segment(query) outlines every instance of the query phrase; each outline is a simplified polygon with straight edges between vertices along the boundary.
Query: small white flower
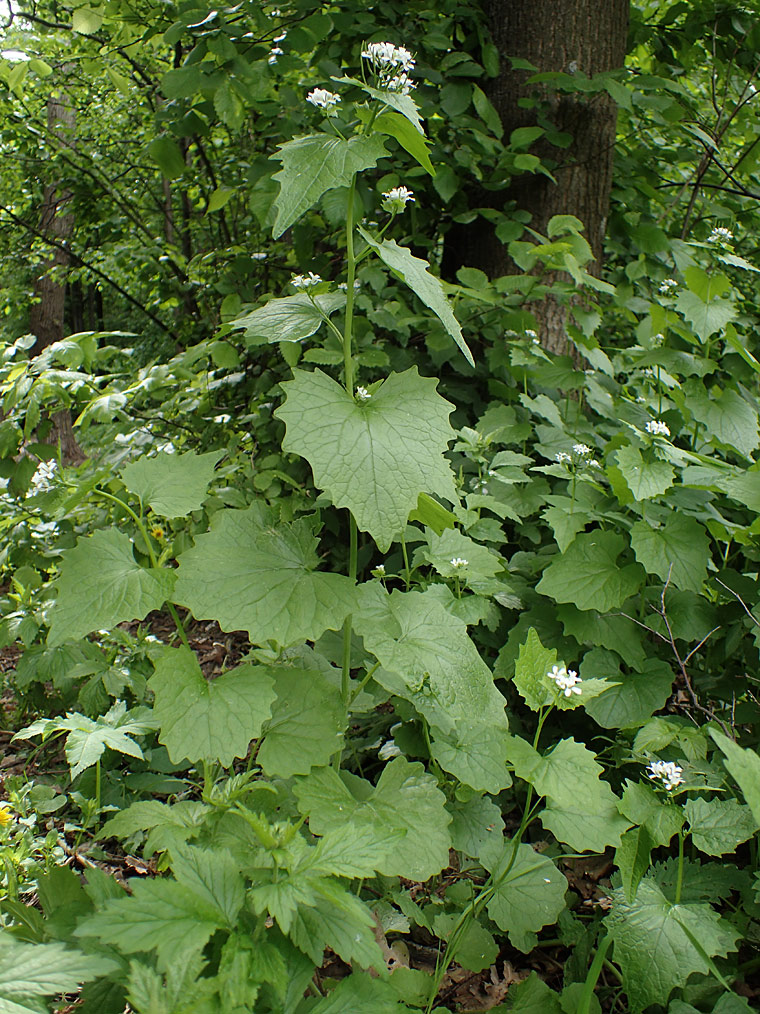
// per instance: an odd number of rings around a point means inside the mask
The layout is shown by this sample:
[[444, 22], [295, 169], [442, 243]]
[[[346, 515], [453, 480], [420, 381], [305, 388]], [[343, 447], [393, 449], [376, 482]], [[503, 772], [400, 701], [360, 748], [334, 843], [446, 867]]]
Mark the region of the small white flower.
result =
[[366, 387], [358, 386], [355, 393], [357, 399], [363, 402], [365, 402], [371, 399], [371, 395], [368, 391]]
[[547, 677], [553, 680], [561, 692], [568, 698], [574, 694], [578, 695], [582, 695], [582, 689], [579, 685], [582, 681], [576, 671], [569, 670], [564, 666], [554, 665], [552, 670], [546, 673]]
[[273, 42], [277, 43], [281, 42], [285, 40], [287, 36], [287, 31], [283, 29], [282, 33], [274, 37]]
[[651, 341], [653, 347], [659, 347], [663, 345], [665, 339], [663, 333], [657, 333], [652, 336]]
[[315, 106], [329, 111], [341, 101], [340, 95], [331, 92], [325, 89], [315, 88], [307, 95], [306, 101]]
[[34, 493], [49, 491], [53, 486], [56, 472], [58, 466], [55, 460], [40, 462], [31, 478], [31, 488]]
[[376, 577], [381, 578], [385, 576], [386, 572], [384, 564], [380, 564], [372, 569], [371, 574]]
[[283, 55], [283, 50], [278, 47], [274, 47], [270, 50], [270, 54], [268, 58], [268, 64], [273, 65], [277, 63], [277, 58], [279, 55]]
[[400, 186], [383, 193], [383, 199], [382, 206], [384, 210], [390, 213], [398, 213], [404, 210], [407, 203], [416, 201], [412, 191], [405, 186]]
[[525, 335], [530, 338], [534, 341], [537, 341], [539, 338], [538, 334], [535, 330], [531, 329], [525, 329]]
[[263, 261], [267, 259], [268, 255], [266, 252], [254, 252], [249, 254], [250, 258], [256, 261]]
[[709, 243], [725, 244], [733, 240], [734, 236], [732, 231], [723, 227], [715, 227], [712, 230], [708, 238]]
[[[340, 291], [347, 292], [348, 288], [347, 282], [340, 282], [337, 287]], [[355, 279], [353, 285], [354, 291], [358, 292], [361, 288], [361, 282], [357, 279]]]
[[292, 286], [297, 289], [307, 289], [315, 286], [321, 283], [323, 279], [319, 275], [309, 271], [307, 275], [297, 275], [292, 277], [291, 282]]
[[668, 437], [671, 435], [668, 425], [662, 421], [658, 420], [650, 420], [646, 425], [647, 432], [654, 435], [660, 435]]
[[572, 461], [572, 457], [569, 453], [562, 451], [555, 453], [555, 459], [557, 463], [562, 464], [566, 464]]
[[381, 88], [403, 94], [407, 94], [415, 87], [409, 76], [415, 65], [414, 57], [405, 47], [397, 47], [387, 41], [379, 43], [370, 43], [362, 53], [362, 57], [370, 61], [373, 70], [378, 78], [378, 83]]
[[579, 443], [573, 444], [573, 452], [577, 455], [585, 457], [589, 456], [592, 452], [591, 448], [585, 444]]
[[468, 560], [463, 558], [455, 557], [450, 560], [450, 565], [456, 569], [461, 569], [468, 566]]
[[587, 463], [589, 467], [594, 468], [598, 468], [601, 466], [600, 465], [597, 459], [590, 459]]
[[670, 791], [677, 786], [683, 783], [683, 769], [674, 762], [667, 762], [659, 760], [650, 763], [646, 769], [646, 773], [651, 780], [661, 780], [666, 790]]
[[678, 288], [678, 281], [672, 278], [668, 278], [663, 280], [659, 287], [659, 292], [662, 294], [669, 295]]

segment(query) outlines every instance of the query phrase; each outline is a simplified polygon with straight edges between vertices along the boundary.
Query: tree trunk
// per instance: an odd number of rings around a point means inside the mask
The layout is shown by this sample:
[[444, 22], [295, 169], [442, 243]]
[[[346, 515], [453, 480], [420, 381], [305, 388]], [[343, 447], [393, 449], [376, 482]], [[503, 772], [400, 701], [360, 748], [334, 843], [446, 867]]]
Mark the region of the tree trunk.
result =
[[[557, 148], [541, 138], [529, 150], [551, 165], [556, 184], [543, 175], [527, 174], [513, 178], [507, 188], [497, 194], [502, 207], [511, 203], [531, 214], [530, 227], [545, 235], [549, 219], [556, 214], [573, 214], [582, 221], [595, 260], [586, 268], [595, 275], [600, 273], [610, 194], [617, 108], [606, 92], [565, 94], [552, 91], [551, 86], [527, 85], [531, 71], [511, 69], [510, 56], [529, 61], [542, 72], [582, 72], [588, 77], [623, 66], [626, 50], [629, 0], [484, 0], [484, 9], [494, 42], [502, 58], [500, 74], [492, 80], [487, 93], [502, 121], [507, 140], [514, 129], [537, 125], [537, 110], [520, 105], [524, 100], [539, 97], [548, 109], [548, 118], [558, 130], [573, 137], [568, 148]], [[451, 232], [456, 262], [478, 267], [493, 277], [518, 272], [505, 247], [481, 218], [471, 225]], [[529, 307], [537, 318], [543, 345], [555, 352], [566, 353], [565, 307], [551, 297]], [[494, 206], [494, 192], [478, 194], [480, 204]], [[444, 258], [444, 271], [452, 272], [452, 259]]]
[[[35, 300], [30, 310], [30, 331], [37, 337], [31, 353], [37, 355], [46, 347], [63, 339], [66, 290], [66, 285], [62, 273], [70, 265], [70, 258], [64, 249], [55, 246], [49, 259], [43, 263], [34, 285]], [[65, 209], [71, 198], [69, 191], [62, 190], [59, 182], [52, 182], [45, 188], [40, 216], [40, 232], [64, 245], [70, 238], [73, 230], [73, 215]], [[58, 444], [63, 462], [78, 463], [85, 458], [74, 436], [70, 411], [65, 409], [54, 414], [48, 442]], [[51, 134], [68, 134], [70, 140], [75, 128], [75, 112], [64, 90], [60, 89], [52, 94], [47, 103], [47, 123]]]

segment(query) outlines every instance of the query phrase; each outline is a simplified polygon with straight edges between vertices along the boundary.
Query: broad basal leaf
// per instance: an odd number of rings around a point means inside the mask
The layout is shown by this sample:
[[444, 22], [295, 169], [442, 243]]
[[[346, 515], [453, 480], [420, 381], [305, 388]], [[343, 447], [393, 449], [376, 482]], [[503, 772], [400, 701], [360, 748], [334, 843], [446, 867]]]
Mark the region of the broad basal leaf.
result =
[[183, 454], [170, 454], [163, 451], [152, 457], [142, 457], [126, 466], [120, 474], [127, 488], [157, 513], [168, 518], [185, 516], [202, 506], [216, 465], [225, 452], [217, 451], [201, 454], [190, 451]]
[[454, 434], [447, 419], [454, 408], [436, 393], [437, 380], [420, 377], [415, 367], [400, 374], [392, 374], [366, 401], [358, 402], [333, 380], [317, 369], [312, 373], [294, 370], [294, 380], [281, 385], [286, 392], [286, 401], [274, 414], [287, 424], [283, 448], [306, 457], [312, 468], [316, 485], [327, 492], [336, 507], [348, 507], [361, 530], [371, 533], [383, 553], [404, 528], [421, 492], [434, 493], [454, 503], [456, 499], [451, 470], [443, 455]]
[[272, 177], [280, 183], [280, 191], [275, 202], [277, 214], [273, 228], [273, 238], [277, 238], [299, 219], [304, 212], [314, 205], [322, 194], [331, 189], [350, 185], [355, 173], [375, 166], [378, 160], [388, 154], [379, 135], [356, 135], [347, 140], [332, 135], [320, 133], [298, 137], [281, 145], [273, 158], [282, 163], [282, 169]]
[[301, 812], [309, 816], [309, 828], [318, 835], [341, 828], [373, 829], [379, 838], [384, 838], [389, 830], [402, 831], [405, 837], [390, 844], [385, 859], [377, 868], [379, 872], [391, 876], [401, 875], [413, 880], [426, 881], [447, 865], [450, 836], [448, 829], [451, 817], [445, 808], [445, 798], [436, 786], [434, 777], [425, 773], [421, 763], [411, 763], [402, 757], [395, 757], [383, 770], [376, 786], [358, 777], [345, 772], [340, 775], [332, 768], [321, 768], [297, 783], [294, 789]]
[[680, 514], [673, 513], [657, 528], [642, 520], [633, 524], [631, 531], [631, 544], [637, 560], [647, 571], [660, 577], [663, 582], [671, 581], [678, 588], [699, 592], [706, 576], [710, 552], [710, 541], [703, 526], [693, 518]]
[[355, 604], [354, 587], [347, 577], [336, 574], [318, 572], [317, 542], [308, 519], [300, 519], [290, 524], [276, 523], [273, 512], [256, 502], [246, 510], [222, 510], [213, 515], [209, 532], [198, 537], [194, 548], [181, 555], [174, 601], [189, 607], [197, 618], [216, 619], [225, 631], [246, 630], [254, 643], [263, 643], [271, 639], [284, 646], [300, 641], [317, 639], [326, 629], [338, 629]]
[[208, 682], [203, 676], [195, 654], [186, 647], [175, 649], [167, 648], [155, 665], [155, 671], [148, 684], [155, 696], [154, 714], [160, 725], [160, 741], [166, 746], [173, 764], [183, 761], [216, 760], [226, 767], [231, 766], [234, 757], [245, 757], [251, 740], [259, 737], [263, 723], [269, 716], [275, 695], [272, 678], [264, 666], [242, 665]]
[[112, 528], [96, 531], [92, 536], [79, 538], [75, 547], [64, 553], [58, 585], [58, 597], [50, 611], [51, 621], [47, 644], [52, 647], [68, 639], [78, 639], [97, 629], [109, 629], [124, 621], [144, 618], [150, 611], [160, 608], [171, 594], [175, 576], [169, 569], [142, 568], [134, 558], [132, 542], [126, 534]]
[[610, 687], [602, 696], [589, 701], [586, 710], [602, 728], [630, 728], [642, 725], [655, 712], [662, 708], [671, 694], [674, 674], [667, 662], [661, 659], [652, 658], [642, 662], [640, 671], [621, 672], [617, 656], [609, 651], [596, 649], [586, 653], [579, 671], [584, 680], [588, 677], [600, 677], [611, 681]]
[[701, 852], [714, 856], [718, 856], [734, 852], [738, 845], [750, 838], [759, 827], [749, 807], [739, 804], [736, 800], [716, 798], [712, 799], [695, 798], [687, 801], [685, 807], [686, 817], [689, 823], [693, 843]]
[[275, 681], [276, 699], [272, 707], [271, 719], [265, 723], [263, 734], [264, 738], [257, 755], [258, 762], [268, 775], [288, 778], [296, 774], [307, 774], [313, 766], [327, 764], [340, 747], [346, 720], [346, 715], [338, 687], [329, 681], [322, 672], [283, 665], [267, 668]]
[[230, 321], [227, 326], [232, 330], [244, 330], [244, 337], [249, 344], [254, 345], [259, 343], [255, 339], [263, 339], [269, 342], [289, 341], [294, 342], [309, 337], [316, 332], [324, 322], [324, 318], [344, 306], [346, 302], [346, 295], [341, 292], [319, 294], [312, 299], [305, 293], [301, 293], [283, 298], [271, 300], [261, 307], [243, 316]]
[[359, 232], [364, 239], [391, 270], [398, 274], [427, 307], [433, 311], [462, 351], [470, 365], [474, 367], [473, 357], [463, 337], [461, 328], [452, 310], [440, 280], [429, 272], [427, 261], [413, 256], [410, 250], [400, 246], [393, 240], [377, 240], [360, 227]]
[[639, 564], [618, 565], [617, 560], [625, 545], [624, 537], [613, 532], [598, 530], [587, 534], [579, 534], [564, 553], [555, 557], [545, 570], [537, 588], [540, 593], [551, 597], [557, 602], [573, 603], [580, 609], [593, 609], [604, 612], [618, 607], [643, 584], [644, 570]]
[[447, 611], [434, 594], [393, 592], [389, 597], [375, 581], [360, 588], [360, 607], [354, 615], [354, 626], [363, 637], [365, 646], [382, 663], [374, 678], [387, 690], [410, 701], [429, 723], [433, 738], [433, 753], [442, 767], [473, 788], [496, 792], [510, 784], [506, 762], [507, 724], [504, 699], [494, 684], [492, 674], [481, 658], [467, 632], [465, 624]]
[[567, 880], [551, 859], [536, 852], [527, 844], [518, 845], [513, 863], [514, 844], [509, 841], [495, 842], [494, 848], [485, 848], [481, 854], [481, 860], [492, 876], [493, 894], [486, 907], [490, 916], [509, 936], [511, 943], [526, 954], [535, 946], [537, 933], [542, 927], [553, 923], [564, 908]]
[[606, 920], [608, 931], [614, 940], [614, 959], [621, 967], [630, 1008], [633, 1014], [638, 1014], [653, 1003], [665, 1006], [672, 989], [685, 983], [691, 973], [709, 974], [709, 967], [692, 940], [698, 941], [701, 950], [709, 956], [724, 955], [735, 949], [738, 933], [708, 904], [672, 904], [652, 880], [644, 879], [639, 886], [635, 902], [627, 903], [621, 888], [613, 892], [614, 906]]

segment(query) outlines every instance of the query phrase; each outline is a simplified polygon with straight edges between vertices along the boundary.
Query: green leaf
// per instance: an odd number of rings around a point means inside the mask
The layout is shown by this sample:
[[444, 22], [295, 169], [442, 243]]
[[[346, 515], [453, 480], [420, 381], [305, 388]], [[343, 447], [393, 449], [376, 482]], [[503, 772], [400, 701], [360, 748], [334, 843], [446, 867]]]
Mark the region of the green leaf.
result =
[[632, 445], [628, 445], [619, 449], [615, 456], [620, 470], [635, 500], [640, 501], [661, 495], [673, 485], [675, 473], [671, 465], [664, 461], [655, 459], [651, 460], [644, 459], [639, 448]]
[[672, 904], [653, 881], [645, 878], [640, 884], [635, 902], [627, 903], [620, 888], [613, 892], [614, 906], [606, 920], [607, 929], [614, 941], [614, 960], [620, 965], [631, 1011], [638, 1014], [651, 1004], [666, 1004], [671, 991], [684, 983], [692, 973], [709, 974], [709, 966], [692, 942], [692, 938], [698, 939], [702, 950], [709, 956], [726, 956], [729, 951], [734, 950], [738, 933], [707, 904]]
[[251, 740], [260, 736], [263, 723], [270, 715], [272, 702], [275, 696], [272, 677], [264, 666], [242, 665], [210, 681], [204, 679], [195, 654], [185, 646], [177, 649], [167, 648], [155, 663], [155, 671], [148, 684], [155, 695], [154, 714], [160, 725], [159, 739], [167, 748], [172, 762], [214, 760], [229, 768], [235, 757], [245, 757]]
[[706, 428], [706, 437], [736, 450], [749, 459], [760, 443], [760, 435], [758, 431], [758, 413], [752, 405], [733, 389], [720, 389], [716, 387], [708, 394], [703, 382], [695, 381], [685, 386], [686, 406], [696, 420]]
[[637, 564], [619, 565], [616, 560], [625, 547], [625, 538], [613, 532], [598, 530], [587, 534], [579, 534], [563, 554], [555, 556], [545, 570], [537, 588], [540, 593], [552, 597], [555, 601], [572, 603], [579, 609], [594, 609], [605, 612], [618, 607], [639, 589], [643, 582], [644, 570]]
[[354, 627], [381, 665], [374, 678], [388, 691], [410, 701], [429, 724], [433, 739], [433, 754], [442, 767], [473, 788], [496, 792], [510, 784], [506, 762], [507, 724], [504, 699], [494, 684], [492, 674], [481, 658], [467, 632], [465, 624], [450, 614], [434, 596], [417, 592], [403, 593], [396, 590], [389, 597], [375, 581], [360, 588], [360, 605], [353, 617]]
[[276, 523], [274, 512], [257, 502], [246, 510], [220, 510], [212, 518], [209, 533], [197, 537], [195, 547], [180, 556], [175, 601], [189, 607], [195, 617], [216, 619], [226, 631], [247, 630], [253, 642], [261, 644], [271, 639], [284, 646], [301, 641], [317, 639], [326, 629], [338, 629], [356, 604], [354, 586], [348, 578], [337, 574], [315, 572], [318, 565], [317, 544], [309, 519], [300, 519], [290, 524]]
[[36, 1014], [49, 1009], [39, 1005], [33, 998], [55, 994], [75, 992], [80, 984], [115, 970], [118, 965], [109, 959], [95, 955], [86, 955], [57, 943], [32, 944], [19, 942], [5, 930], [0, 935], [0, 1013], [5, 1014]]
[[452, 847], [471, 857], [478, 857], [482, 848], [495, 837], [501, 837], [504, 827], [500, 808], [485, 796], [477, 796], [463, 803], [455, 798], [448, 803], [447, 807], [453, 818], [451, 827]]
[[317, 964], [323, 960], [325, 948], [331, 948], [347, 963], [355, 962], [362, 968], [383, 968], [384, 964], [381, 952], [375, 938], [376, 923], [367, 907], [351, 892], [332, 881], [324, 879], [312, 883], [312, 904], [299, 906], [289, 932], [293, 942]]
[[453, 312], [440, 280], [429, 272], [429, 266], [426, 260], [415, 257], [407, 248], [399, 246], [394, 240], [377, 240], [360, 227], [358, 232], [389, 268], [400, 276], [407, 285], [440, 320], [449, 334], [455, 341], [471, 366], [475, 365], [472, 355], [463, 337], [461, 328]]
[[515, 663], [515, 675], [513, 681], [516, 689], [531, 710], [536, 711], [554, 702], [546, 675], [558, 662], [556, 650], [544, 648], [535, 629], [530, 627], [526, 640], [520, 647], [518, 657]]
[[646, 825], [630, 829], [621, 835], [620, 843], [616, 849], [615, 862], [619, 868], [626, 900], [630, 903], [634, 902], [639, 884], [649, 868], [651, 853], [654, 843]]
[[377, 135], [356, 135], [347, 140], [327, 134], [313, 134], [295, 138], [279, 146], [278, 152], [272, 158], [282, 162], [282, 168], [272, 178], [280, 183], [280, 190], [275, 202], [277, 213], [273, 229], [273, 237], [277, 239], [307, 211], [327, 190], [350, 185], [355, 174], [375, 166], [379, 159], [387, 155], [382, 138]]
[[276, 699], [273, 705], [271, 718], [264, 726], [263, 741], [256, 758], [267, 775], [288, 778], [295, 774], [306, 774], [314, 767], [328, 763], [340, 748], [346, 717], [338, 687], [327, 680], [322, 672], [284, 666], [271, 666], [267, 671], [275, 677]]
[[[479, 583], [487, 582], [504, 569], [503, 561], [484, 546], [456, 530], [446, 530], [442, 534], [428, 533], [427, 539], [428, 547], [422, 551], [427, 560], [442, 577], [449, 579], [458, 578], [463, 586], [477, 587]], [[453, 559], [467, 560], [466, 565], [457, 567], [452, 564]]]
[[708, 562], [710, 558], [710, 541], [703, 526], [693, 518], [682, 514], [671, 513], [659, 527], [654, 527], [644, 520], [635, 522], [631, 529], [631, 545], [638, 562], [644, 566], [648, 573], [658, 575], [664, 583], [670, 581], [678, 588], [700, 592], [707, 573]]
[[447, 419], [453, 407], [436, 393], [437, 380], [420, 377], [415, 367], [400, 374], [393, 373], [363, 402], [356, 401], [340, 385], [317, 369], [313, 374], [294, 370], [294, 380], [281, 384], [287, 395], [285, 403], [274, 413], [287, 424], [283, 448], [306, 457], [312, 468], [316, 485], [325, 490], [336, 507], [348, 507], [361, 530], [370, 533], [383, 553], [404, 528], [421, 492], [430, 492], [456, 503], [451, 468], [442, 455], [454, 434]]
[[429, 143], [416, 127], [405, 116], [395, 112], [386, 112], [375, 118], [373, 125], [374, 129], [395, 138], [399, 143], [433, 178], [436, 174], [428, 153]]
[[398, 1004], [398, 995], [389, 982], [355, 972], [339, 981], [335, 989], [311, 1008], [309, 1014], [345, 1014], [349, 1011], [353, 1014], [400, 1014], [408, 1008]]
[[516, 1014], [562, 1014], [559, 996], [539, 977], [535, 971], [531, 971], [530, 975], [524, 980], [509, 987], [508, 1006], [494, 1009], [496, 1012], [505, 1011]]
[[481, 861], [491, 874], [492, 895], [486, 906], [489, 915], [499, 927], [507, 933], [512, 944], [525, 953], [531, 952], [536, 942], [536, 933], [544, 926], [554, 923], [565, 906], [566, 878], [557, 868], [552, 860], [535, 852], [529, 844], [518, 844], [517, 849], [510, 840], [495, 843], [495, 848], [482, 850]]
[[345, 306], [346, 296], [341, 292], [318, 294], [313, 300], [305, 292], [283, 298], [270, 300], [263, 306], [243, 316], [228, 322], [227, 326], [232, 330], [244, 330], [244, 336], [247, 342], [252, 345], [258, 344], [256, 338], [262, 338], [269, 342], [289, 341], [296, 342], [313, 335], [324, 322], [324, 318]]
[[400, 875], [416, 881], [425, 881], [448, 865], [450, 838], [448, 826], [452, 818], [445, 808], [445, 797], [438, 789], [434, 778], [417, 762], [411, 763], [402, 757], [397, 757], [385, 766], [376, 785], [344, 772], [341, 776], [332, 768], [321, 768], [295, 784], [294, 790], [300, 811], [309, 816], [309, 828], [317, 835], [340, 829], [369, 829], [382, 839], [390, 831], [404, 832], [403, 838], [390, 844], [378, 872], [390, 876]]
[[735, 799], [711, 799], [695, 798], [687, 800], [685, 807], [685, 814], [690, 826], [693, 844], [702, 852], [714, 856], [718, 856], [734, 852], [739, 844], [749, 839], [758, 828], [758, 824], [748, 806], [741, 805]]
[[103, 23], [103, 14], [100, 12], [88, 7], [79, 7], [73, 11], [72, 18], [72, 27], [74, 32], [85, 35], [91, 35], [99, 31]]
[[144, 853], [150, 855], [154, 851], [162, 851], [166, 848], [167, 832], [175, 840], [185, 840], [197, 834], [204, 821], [209, 808], [204, 804], [196, 801], [184, 800], [171, 805], [155, 800], [140, 800], [117, 812], [99, 831], [97, 839], [115, 837], [123, 840], [139, 831], [154, 831], [145, 844]]
[[210, 194], [206, 211], [207, 215], [220, 210], [225, 207], [235, 193], [234, 188], [219, 186]]
[[122, 470], [121, 477], [126, 487], [159, 514], [167, 518], [186, 516], [192, 511], [200, 508], [206, 496], [207, 488], [213, 477], [215, 467], [225, 452], [215, 451], [203, 454], [189, 451], [183, 454], [170, 454], [162, 451], [152, 457], [144, 456], [128, 465]]
[[238, 864], [229, 853], [218, 848], [210, 850], [187, 846], [172, 849], [172, 870], [178, 883], [183, 885], [216, 910], [224, 924], [233, 928], [245, 897], [243, 878], [238, 871]]
[[143, 618], [154, 609], [159, 609], [171, 595], [175, 574], [167, 569], [142, 568], [134, 559], [132, 542], [126, 534], [112, 528], [98, 531], [88, 537], [80, 537], [75, 547], [64, 553], [58, 585], [58, 597], [50, 610], [51, 622], [47, 642], [50, 647], [85, 636], [95, 629], [109, 629], [124, 621]]
[[456, 521], [456, 516], [440, 504], [433, 498], [426, 493], [419, 493], [417, 506], [409, 515], [409, 522], [416, 521], [431, 529], [439, 536], [447, 529], [455, 529]]
[[676, 300], [676, 308], [693, 327], [697, 335], [703, 343], [714, 333], [722, 331], [736, 316], [736, 307], [730, 300], [718, 299], [703, 301], [697, 294], [687, 291], [681, 291]]
[[151, 141], [147, 148], [147, 153], [159, 168], [164, 176], [169, 180], [181, 177], [186, 169], [185, 160], [177, 143], [168, 136], [160, 136]]
[[[457, 963], [470, 971], [477, 972], [491, 966], [499, 954], [499, 947], [491, 934], [475, 919], [470, 919], [464, 926], [457, 937], [456, 956]], [[433, 932], [441, 941], [448, 941], [460, 918], [458, 914], [440, 912], [433, 918]]]
[[414, 127], [420, 134], [424, 134], [417, 105], [411, 95], [391, 90], [375, 88], [358, 79], [347, 76], [332, 79], [340, 83], [349, 83], [359, 87], [373, 98], [402, 114]]
[[525, 741], [516, 737], [509, 741], [508, 752], [517, 776], [530, 783], [538, 794], [547, 798], [547, 807], [541, 814], [542, 824], [560, 840], [581, 851], [589, 850], [601, 852], [609, 845], [617, 846], [629, 822], [620, 817], [618, 810], [619, 801], [607, 782], [600, 780], [602, 770], [591, 751], [573, 739], [562, 739], [543, 756]]
[[654, 658], [641, 662], [641, 671], [621, 673], [616, 656], [609, 651], [593, 650], [585, 655], [580, 671], [584, 681], [589, 677], [611, 678], [615, 683], [602, 696], [589, 701], [586, 711], [603, 728], [633, 728], [641, 725], [657, 711], [661, 709], [672, 693], [673, 673], [668, 663], [661, 659]]
[[726, 758], [724, 762], [727, 770], [736, 781], [740, 787], [756, 821], [760, 824], [760, 756], [754, 751], [748, 748], [744, 749], [714, 729], [709, 729], [710, 735]]

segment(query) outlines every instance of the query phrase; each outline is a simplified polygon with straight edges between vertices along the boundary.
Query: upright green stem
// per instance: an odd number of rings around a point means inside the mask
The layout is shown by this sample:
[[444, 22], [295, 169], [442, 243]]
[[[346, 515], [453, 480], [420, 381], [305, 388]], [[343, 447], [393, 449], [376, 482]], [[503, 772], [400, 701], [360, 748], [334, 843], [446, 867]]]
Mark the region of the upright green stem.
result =
[[347, 392], [353, 396], [354, 381], [352, 351], [353, 313], [355, 292], [354, 287], [356, 264], [354, 246], [354, 223], [353, 219], [356, 179], [354, 175], [348, 192], [346, 219], [347, 284], [347, 298], [345, 316], [345, 325], [343, 338], [344, 360], [344, 381]]
[[677, 879], [675, 893], [675, 905], [680, 904], [683, 883], [684, 863], [684, 845], [685, 837], [683, 832], [679, 830], [679, 845], [678, 864]]
[[594, 991], [612, 940], [606, 934], [598, 946], [596, 954], [588, 972], [575, 1014], [589, 1014]]

